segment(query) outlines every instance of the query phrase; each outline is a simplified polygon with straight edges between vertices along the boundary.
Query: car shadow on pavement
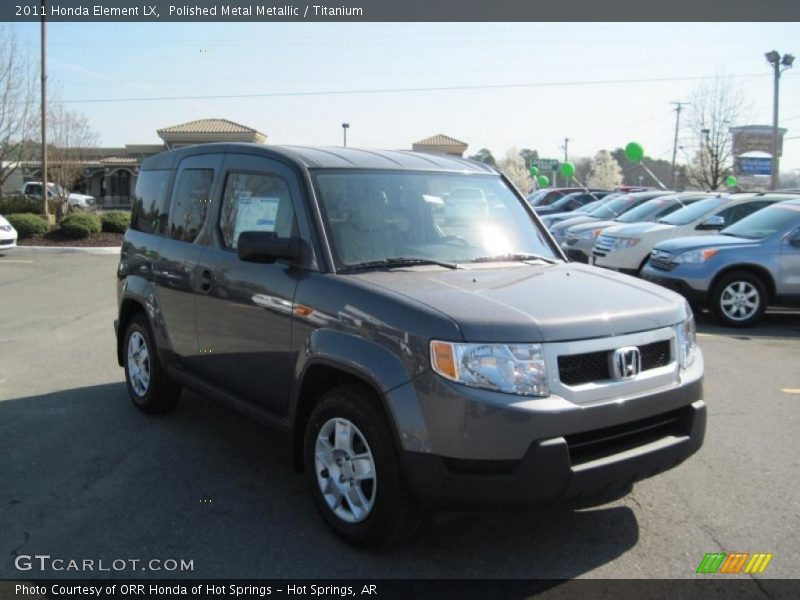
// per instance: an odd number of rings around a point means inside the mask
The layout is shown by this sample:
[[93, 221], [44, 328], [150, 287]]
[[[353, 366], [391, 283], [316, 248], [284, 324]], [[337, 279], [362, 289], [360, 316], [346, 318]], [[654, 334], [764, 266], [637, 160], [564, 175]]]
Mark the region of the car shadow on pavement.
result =
[[413, 540], [395, 548], [371, 551], [350, 547], [333, 536], [317, 515], [303, 477], [292, 471], [288, 438], [191, 392], [185, 392], [174, 413], [156, 418], [138, 412], [129, 401], [123, 382], [84, 387], [0, 402], [0, 472], [4, 473], [0, 494], [0, 528], [2, 535], [0, 578], [20, 577], [13, 560], [19, 554], [43, 554], [70, 559], [103, 559], [107, 564], [116, 559], [171, 559], [192, 561], [193, 570], [169, 572], [137, 569], [97, 573], [68, 571], [25, 572], [25, 577], [157, 577], [472, 578], [573, 578], [606, 564], [636, 545], [640, 531], [632, 509], [618, 505], [582, 510], [563, 508], [496, 514], [446, 513], [437, 515]]

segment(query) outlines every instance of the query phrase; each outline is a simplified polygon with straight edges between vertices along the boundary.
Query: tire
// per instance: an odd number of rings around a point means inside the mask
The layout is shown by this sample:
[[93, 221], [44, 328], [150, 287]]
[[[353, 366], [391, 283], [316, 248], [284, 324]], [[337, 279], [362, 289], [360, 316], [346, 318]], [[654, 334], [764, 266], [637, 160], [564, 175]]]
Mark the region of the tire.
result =
[[710, 308], [716, 319], [724, 325], [739, 327], [749, 326], [761, 317], [766, 308], [768, 298], [766, 288], [761, 279], [751, 273], [743, 271], [736, 271], [724, 275], [714, 287], [711, 297]]
[[135, 406], [144, 412], [150, 414], [162, 414], [171, 411], [177, 403], [181, 389], [178, 385], [167, 379], [163, 367], [158, 359], [157, 348], [147, 320], [142, 313], [132, 316], [125, 333], [123, 351], [126, 385], [129, 394]]
[[349, 543], [370, 547], [395, 544], [411, 537], [419, 525], [421, 514], [403, 479], [392, 433], [377, 397], [365, 387], [357, 385], [343, 385], [331, 390], [320, 399], [311, 414], [304, 434], [304, 466], [315, 504], [328, 526], [340, 537]]

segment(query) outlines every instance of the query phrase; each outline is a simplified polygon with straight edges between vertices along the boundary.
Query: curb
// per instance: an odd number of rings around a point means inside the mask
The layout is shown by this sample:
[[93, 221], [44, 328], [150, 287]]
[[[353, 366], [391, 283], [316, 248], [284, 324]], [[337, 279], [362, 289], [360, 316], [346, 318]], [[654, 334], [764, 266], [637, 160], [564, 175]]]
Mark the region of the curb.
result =
[[83, 247], [49, 246], [18, 246], [12, 251], [16, 252], [26, 252], [48, 254], [119, 254], [122, 247]]

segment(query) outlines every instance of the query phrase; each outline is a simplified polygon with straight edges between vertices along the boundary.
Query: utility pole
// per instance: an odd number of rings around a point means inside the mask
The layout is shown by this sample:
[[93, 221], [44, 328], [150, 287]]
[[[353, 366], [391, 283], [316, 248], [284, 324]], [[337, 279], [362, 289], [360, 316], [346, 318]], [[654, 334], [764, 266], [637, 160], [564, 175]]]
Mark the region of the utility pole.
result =
[[[564, 143], [563, 147], [564, 151], [564, 162], [568, 162], [568, 144], [570, 140], [570, 138], [566, 137], [564, 139]], [[569, 183], [568, 179], [566, 177], [565, 179], [565, 187], [567, 187]]]
[[42, 0], [41, 36], [41, 144], [42, 166], [42, 185], [45, 217], [49, 220], [48, 194], [49, 190], [48, 183], [47, 138], [47, 90], [46, 86], [47, 80], [46, 49], [46, 0]]
[[678, 141], [680, 122], [680, 115], [683, 106], [690, 104], [687, 102], [682, 102], [671, 102], [670, 104], [675, 106], [676, 117], [673, 148], [671, 169], [672, 173], [672, 189], [677, 190], [677, 181], [676, 160], [678, 145]]
[[342, 123], [343, 135], [343, 147], [347, 147], [347, 131], [350, 127], [349, 123]]

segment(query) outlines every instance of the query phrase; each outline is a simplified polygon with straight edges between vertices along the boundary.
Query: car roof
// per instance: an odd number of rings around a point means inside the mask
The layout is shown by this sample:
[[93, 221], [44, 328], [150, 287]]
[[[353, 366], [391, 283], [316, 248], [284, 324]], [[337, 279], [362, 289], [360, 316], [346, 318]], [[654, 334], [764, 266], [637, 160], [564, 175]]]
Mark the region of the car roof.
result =
[[489, 165], [455, 156], [398, 150], [379, 150], [335, 147], [281, 146], [250, 143], [212, 143], [181, 148], [165, 152], [146, 159], [142, 164], [142, 170], [175, 168], [180, 161], [186, 157], [207, 154], [249, 154], [291, 163], [303, 169], [370, 169], [432, 171], [483, 174], [497, 174], [496, 170]]

